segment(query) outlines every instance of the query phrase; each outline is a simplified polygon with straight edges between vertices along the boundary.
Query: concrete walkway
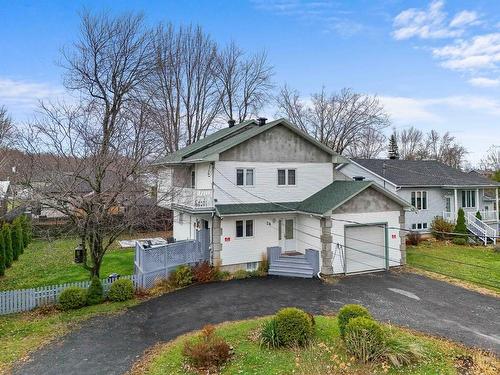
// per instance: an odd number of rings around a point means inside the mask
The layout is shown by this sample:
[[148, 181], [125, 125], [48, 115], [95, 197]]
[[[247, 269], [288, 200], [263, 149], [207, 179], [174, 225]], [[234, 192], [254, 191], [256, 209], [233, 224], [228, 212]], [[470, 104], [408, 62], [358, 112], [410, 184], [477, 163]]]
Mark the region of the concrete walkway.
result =
[[336, 311], [345, 303], [357, 303], [365, 305], [378, 319], [447, 338], [471, 346], [477, 346], [500, 354], [500, 299], [480, 294], [422, 276], [408, 273], [380, 273], [348, 277], [333, 285], [327, 285], [315, 280], [277, 278], [251, 279], [192, 286], [143, 303], [120, 315], [93, 318], [78, 329], [33, 354], [31, 360], [16, 367], [15, 374], [123, 374], [143, 352], [147, 348], [157, 342], [170, 340], [181, 334], [198, 329], [207, 324], [273, 314], [283, 306], [296, 306], [316, 314]]

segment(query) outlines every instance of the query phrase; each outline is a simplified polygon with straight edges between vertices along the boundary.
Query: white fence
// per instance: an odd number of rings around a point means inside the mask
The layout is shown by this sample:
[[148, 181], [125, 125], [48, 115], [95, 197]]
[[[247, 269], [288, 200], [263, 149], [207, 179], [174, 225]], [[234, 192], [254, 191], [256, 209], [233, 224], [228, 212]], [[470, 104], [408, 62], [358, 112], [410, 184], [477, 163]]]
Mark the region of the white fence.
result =
[[[90, 281], [81, 281], [79, 282], [75, 282], [57, 285], [39, 287], [30, 289], [14, 290], [0, 292], [0, 315], [28, 311], [41, 306], [57, 303], [59, 296], [63, 290], [69, 287], [75, 287], [88, 288], [90, 284]], [[115, 278], [107, 278], [102, 280], [101, 281], [106, 294]], [[139, 287], [136, 275], [131, 275], [129, 276], [120, 276], [120, 278], [132, 280], [136, 288]]]
[[168, 277], [169, 273], [177, 267], [181, 265], [192, 265], [201, 262], [210, 260], [209, 241], [209, 230], [205, 229], [197, 231], [195, 240], [180, 241], [165, 245], [154, 246], [146, 248], [138, 242], [136, 242], [135, 257], [135, 274], [139, 285], [144, 288], [151, 288], [157, 280]]

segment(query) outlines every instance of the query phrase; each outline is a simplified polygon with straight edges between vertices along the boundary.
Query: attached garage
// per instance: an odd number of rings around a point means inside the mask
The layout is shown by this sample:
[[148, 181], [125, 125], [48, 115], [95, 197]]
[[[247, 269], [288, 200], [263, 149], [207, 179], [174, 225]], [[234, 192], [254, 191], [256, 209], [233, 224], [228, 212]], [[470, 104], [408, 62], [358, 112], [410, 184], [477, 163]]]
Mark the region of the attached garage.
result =
[[388, 269], [387, 228], [386, 224], [373, 223], [375, 224], [351, 225], [344, 226], [344, 246], [345, 250], [344, 273], [350, 274], [351, 273], [369, 272]]

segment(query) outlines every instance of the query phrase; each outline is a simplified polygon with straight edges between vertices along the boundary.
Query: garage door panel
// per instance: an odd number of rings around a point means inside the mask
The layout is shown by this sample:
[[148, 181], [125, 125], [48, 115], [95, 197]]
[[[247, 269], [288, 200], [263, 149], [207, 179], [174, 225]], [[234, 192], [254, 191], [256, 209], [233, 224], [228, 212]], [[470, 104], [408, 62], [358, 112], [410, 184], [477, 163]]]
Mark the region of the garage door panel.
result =
[[345, 235], [346, 273], [364, 272], [383, 269], [386, 267], [385, 227], [379, 224], [377, 225], [350, 226], [345, 227]]

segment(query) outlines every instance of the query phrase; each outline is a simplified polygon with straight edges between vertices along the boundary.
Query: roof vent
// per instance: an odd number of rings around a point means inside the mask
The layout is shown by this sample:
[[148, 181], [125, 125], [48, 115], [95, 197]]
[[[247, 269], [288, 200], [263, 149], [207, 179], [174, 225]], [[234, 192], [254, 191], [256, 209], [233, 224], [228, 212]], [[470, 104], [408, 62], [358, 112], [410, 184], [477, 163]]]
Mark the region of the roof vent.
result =
[[261, 126], [262, 126], [266, 124], [267, 118], [263, 117], [259, 117], [258, 119], [257, 117], [258, 125]]
[[230, 128], [232, 128], [235, 124], [235, 120], [233, 119], [232, 119], [228, 120], [229, 129]]
[[363, 176], [354, 176], [353, 179], [355, 181], [361, 181], [365, 180], [365, 177]]

